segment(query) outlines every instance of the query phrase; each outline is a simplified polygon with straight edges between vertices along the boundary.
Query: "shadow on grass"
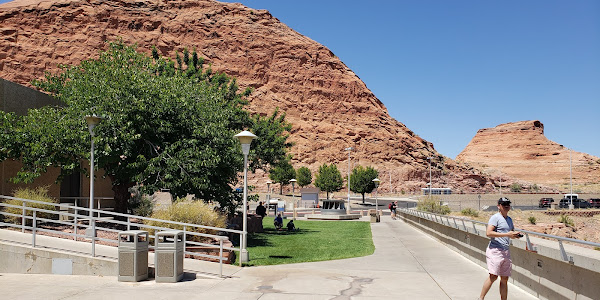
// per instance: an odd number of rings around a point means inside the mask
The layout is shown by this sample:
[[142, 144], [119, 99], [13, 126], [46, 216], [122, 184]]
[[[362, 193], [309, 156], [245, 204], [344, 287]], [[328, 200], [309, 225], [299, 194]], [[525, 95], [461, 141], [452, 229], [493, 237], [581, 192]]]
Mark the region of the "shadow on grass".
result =
[[278, 230], [274, 228], [265, 228], [263, 233], [254, 233], [248, 235], [247, 247], [257, 247], [259, 246], [264, 247], [268, 247], [273, 246], [268, 240], [269, 236], [292, 235], [301, 235], [309, 233], [317, 232], [316, 230], [302, 229], [296, 231]]

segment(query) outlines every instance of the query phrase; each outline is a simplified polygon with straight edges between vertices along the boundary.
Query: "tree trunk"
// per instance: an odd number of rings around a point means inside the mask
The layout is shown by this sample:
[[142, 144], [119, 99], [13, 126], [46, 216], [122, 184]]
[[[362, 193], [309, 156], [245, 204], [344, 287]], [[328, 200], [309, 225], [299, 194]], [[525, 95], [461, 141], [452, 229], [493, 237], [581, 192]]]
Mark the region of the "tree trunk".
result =
[[365, 204], [365, 193], [362, 193], [362, 204]]
[[282, 195], [283, 184], [280, 184], [280, 195]]
[[115, 207], [115, 211], [121, 213], [127, 213], [127, 203], [131, 196], [131, 193], [129, 192], [129, 188], [133, 187], [135, 183], [127, 183], [129, 184], [125, 184], [113, 185], [112, 189], [114, 193]]
[[326, 195], [328, 201], [329, 199], [329, 193], [327, 190], [326, 194], [327, 192], [327, 197]]

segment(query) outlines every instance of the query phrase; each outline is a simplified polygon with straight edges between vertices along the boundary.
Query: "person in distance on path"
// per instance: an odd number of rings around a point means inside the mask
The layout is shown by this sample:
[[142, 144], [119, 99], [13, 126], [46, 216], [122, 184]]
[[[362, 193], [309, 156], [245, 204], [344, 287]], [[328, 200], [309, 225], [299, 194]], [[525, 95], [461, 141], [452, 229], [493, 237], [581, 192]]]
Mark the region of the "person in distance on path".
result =
[[507, 198], [503, 197], [498, 200], [498, 212], [491, 217], [486, 228], [486, 235], [491, 238], [486, 251], [486, 257], [489, 275], [483, 285], [479, 299], [483, 300], [494, 282], [500, 275], [500, 284], [499, 289], [502, 300], [507, 300], [508, 279], [511, 274], [512, 264], [509, 247], [510, 243], [510, 238], [517, 238], [522, 237], [521, 233], [514, 230], [512, 219], [507, 215], [511, 207], [511, 201]]

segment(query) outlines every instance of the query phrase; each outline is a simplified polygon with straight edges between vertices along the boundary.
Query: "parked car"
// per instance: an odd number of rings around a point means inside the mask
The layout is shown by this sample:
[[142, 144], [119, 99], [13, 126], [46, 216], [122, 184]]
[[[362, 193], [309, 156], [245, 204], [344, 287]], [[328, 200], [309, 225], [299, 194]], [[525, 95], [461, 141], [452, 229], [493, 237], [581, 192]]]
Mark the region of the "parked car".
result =
[[600, 208], [600, 198], [593, 198], [589, 200], [590, 207], [593, 208]]
[[[572, 200], [572, 205], [573, 203], [574, 208], [590, 208], [590, 203], [587, 201], [583, 199], [576, 198]], [[569, 199], [561, 199], [559, 204], [559, 208], [568, 208], [569, 206]]]
[[540, 208], [547, 207], [551, 207], [551, 205], [554, 201], [553, 198], [541, 198], [539, 201], [539, 206]]

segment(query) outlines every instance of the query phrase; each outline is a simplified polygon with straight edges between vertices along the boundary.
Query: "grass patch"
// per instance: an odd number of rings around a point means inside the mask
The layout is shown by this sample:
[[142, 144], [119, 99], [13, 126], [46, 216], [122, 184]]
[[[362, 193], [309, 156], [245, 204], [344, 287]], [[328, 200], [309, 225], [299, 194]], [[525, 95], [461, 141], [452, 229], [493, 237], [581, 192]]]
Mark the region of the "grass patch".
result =
[[[273, 217], [266, 217], [263, 221], [265, 232], [261, 233], [249, 234], [247, 243], [250, 261], [246, 265], [251, 266], [284, 264], [332, 260], [372, 255], [375, 249], [372, 238], [370, 223], [366, 222], [332, 221], [308, 221], [298, 220], [294, 222], [299, 231], [292, 232], [275, 230], [273, 226]], [[288, 221], [284, 219], [284, 228]]]

